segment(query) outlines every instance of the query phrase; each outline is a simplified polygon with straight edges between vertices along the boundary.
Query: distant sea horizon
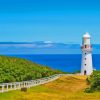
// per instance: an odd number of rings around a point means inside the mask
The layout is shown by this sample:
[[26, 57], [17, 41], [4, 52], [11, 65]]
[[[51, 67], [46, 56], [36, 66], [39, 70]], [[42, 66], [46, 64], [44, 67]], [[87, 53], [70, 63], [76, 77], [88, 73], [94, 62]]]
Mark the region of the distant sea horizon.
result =
[[[42, 65], [47, 66], [53, 69], [60, 70], [66, 72], [70, 72], [70, 73], [78, 71], [81, 69], [81, 56], [83, 55], [79, 54], [19, 54], [21, 55], [16, 54], [16, 55], [15, 54], [11, 55], [6, 55], [9, 56], [20, 58], [26, 59], [39, 64]], [[99, 70], [100, 70], [100, 61], [99, 57], [100, 59], [100, 54], [93, 54], [93, 65], [94, 69]]]

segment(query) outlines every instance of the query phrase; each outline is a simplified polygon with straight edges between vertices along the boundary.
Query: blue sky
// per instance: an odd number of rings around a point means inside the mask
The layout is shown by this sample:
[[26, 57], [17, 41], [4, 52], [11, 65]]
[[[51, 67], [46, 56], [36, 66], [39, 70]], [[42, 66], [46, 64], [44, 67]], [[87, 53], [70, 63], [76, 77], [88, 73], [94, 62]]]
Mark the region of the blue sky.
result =
[[81, 38], [84, 32], [89, 32], [92, 36], [92, 42], [95, 43], [100, 43], [100, 1], [98, 0], [0, 0], [0, 41], [8, 41], [23, 42], [42, 41], [46, 41], [63, 42], [68, 43], [72, 42], [77, 43], [81, 43]]

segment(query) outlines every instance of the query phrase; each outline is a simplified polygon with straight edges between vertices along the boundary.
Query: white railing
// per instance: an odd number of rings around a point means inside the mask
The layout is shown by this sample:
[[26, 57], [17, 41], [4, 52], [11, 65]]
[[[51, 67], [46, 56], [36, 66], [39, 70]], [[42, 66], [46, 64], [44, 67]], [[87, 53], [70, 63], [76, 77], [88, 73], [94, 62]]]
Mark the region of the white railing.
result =
[[19, 82], [7, 83], [1, 83], [0, 86], [0, 93], [7, 92], [13, 90], [15, 90], [23, 88], [23, 87], [28, 88], [39, 85], [47, 83], [55, 80], [62, 76], [69, 75], [71, 74], [56, 74], [48, 77], [47, 77], [39, 79], [26, 81]]

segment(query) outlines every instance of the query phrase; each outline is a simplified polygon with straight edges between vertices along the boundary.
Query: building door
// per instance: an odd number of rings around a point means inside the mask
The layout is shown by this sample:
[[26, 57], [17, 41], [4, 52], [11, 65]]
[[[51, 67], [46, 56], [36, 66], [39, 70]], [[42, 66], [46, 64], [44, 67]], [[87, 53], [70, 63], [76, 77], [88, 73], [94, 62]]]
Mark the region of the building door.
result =
[[84, 74], [85, 76], [87, 73], [85, 69]]

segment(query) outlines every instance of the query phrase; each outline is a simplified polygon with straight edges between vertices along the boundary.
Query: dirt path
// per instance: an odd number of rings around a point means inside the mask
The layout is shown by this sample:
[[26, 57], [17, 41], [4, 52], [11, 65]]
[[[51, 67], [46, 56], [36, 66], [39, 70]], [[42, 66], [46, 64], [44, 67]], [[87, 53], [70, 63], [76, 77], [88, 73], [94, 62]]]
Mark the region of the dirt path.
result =
[[84, 93], [84, 89], [89, 86], [86, 83], [86, 77], [84, 76], [73, 75], [71, 76], [64, 76], [60, 78], [55, 81], [48, 83], [47, 84], [34, 87], [30, 88], [27, 93], [26, 91], [25, 93], [20, 91], [14, 91], [10, 93], [7, 93], [12, 96], [7, 97], [8, 95], [7, 94], [3, 94], [2, 98], [3, 98], [3, 99], [0, 98], [0, 100], [6, 100], [6, 99], [4, 99], [5, 97], [8, 99], [7, 100], [96, 100], [100, 100], [100, 92], [92, 93]]

